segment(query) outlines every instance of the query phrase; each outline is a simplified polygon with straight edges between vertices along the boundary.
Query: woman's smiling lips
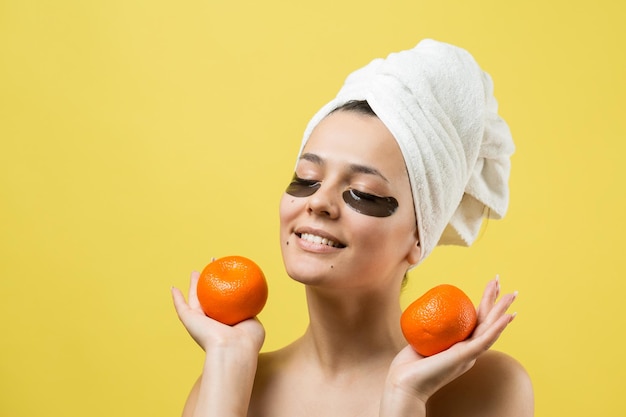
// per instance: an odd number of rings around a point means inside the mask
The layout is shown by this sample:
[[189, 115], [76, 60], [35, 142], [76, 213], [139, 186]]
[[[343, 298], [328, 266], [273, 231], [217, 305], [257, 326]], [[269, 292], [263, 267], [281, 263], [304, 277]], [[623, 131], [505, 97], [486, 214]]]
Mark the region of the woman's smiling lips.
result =
[[299, 239], [300, 245], [306, 248], [316, 249], [331, 248], [340, 249], [346, 246], [335, 237], [327, 233], [317, 230], [300, 230], [294, 233]]

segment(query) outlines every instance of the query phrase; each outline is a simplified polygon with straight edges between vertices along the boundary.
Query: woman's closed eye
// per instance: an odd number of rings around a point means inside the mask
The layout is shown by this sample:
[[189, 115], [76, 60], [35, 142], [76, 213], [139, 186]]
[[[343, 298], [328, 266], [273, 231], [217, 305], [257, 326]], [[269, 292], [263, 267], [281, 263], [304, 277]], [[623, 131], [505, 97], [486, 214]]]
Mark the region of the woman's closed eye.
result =
[[292, 179], [286, 190], [286, 193], [295, 197], [306, 197], [310, 196], [316, 192], [321, 186], [321, 182], [313, 180], [308, 180], [300, 178], [295, 174]]
[[383, 197], [367, 193], [353, 189], [348, 189], [342, 193], [343, 200], [348, 206], [357, 212], [366, 215], [376, 217], [387, 217], [392, 215], [397, 209], [399, 205], [396, 199], [392, 197]]

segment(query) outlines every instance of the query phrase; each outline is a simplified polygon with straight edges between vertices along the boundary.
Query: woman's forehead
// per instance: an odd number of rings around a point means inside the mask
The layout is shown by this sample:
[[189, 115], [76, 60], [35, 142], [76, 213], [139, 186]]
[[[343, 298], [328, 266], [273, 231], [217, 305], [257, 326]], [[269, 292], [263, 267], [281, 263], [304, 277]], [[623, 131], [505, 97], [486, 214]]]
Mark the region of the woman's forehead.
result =
[[386, 126], [376, 117], [356, 113], [348, 111], [338, 111], [330, 115], [320, 122], [313, 131], [303, 150], [303, 154], [315, 155], [315, 157], [325, 161], [341, 162], [351, 164], [370, 166], [382, 172], [397, 173], [405, 173], [404, 163], [402, 155], [398, 145]]

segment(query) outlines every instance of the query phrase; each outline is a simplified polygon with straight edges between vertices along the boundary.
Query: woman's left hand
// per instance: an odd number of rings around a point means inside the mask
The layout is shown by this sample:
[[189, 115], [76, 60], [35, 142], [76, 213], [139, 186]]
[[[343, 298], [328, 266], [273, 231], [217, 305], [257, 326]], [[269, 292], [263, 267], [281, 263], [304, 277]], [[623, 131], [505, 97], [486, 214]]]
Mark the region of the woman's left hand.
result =
[[432, 356], [426, 357], [421, 356], [410, 346], [406, 346], [394, 359], [389, 370], [385, 390], [381, 404], [381, 416], [414, 416], [425, 415], [425, 405], [428, 399], [441, 388], [467, 371], [473, 366], [477, 358], [494, 344], [500, 335], [515, 316], [506, 312], [517, 296], [517, 292], [504, 295], [498, 301], [499, 289], [499, 280], [496, 278], [488, 283], [479, 306], [477, 314], [477, 326], [470, 338], [454, 345], [448, 349]]

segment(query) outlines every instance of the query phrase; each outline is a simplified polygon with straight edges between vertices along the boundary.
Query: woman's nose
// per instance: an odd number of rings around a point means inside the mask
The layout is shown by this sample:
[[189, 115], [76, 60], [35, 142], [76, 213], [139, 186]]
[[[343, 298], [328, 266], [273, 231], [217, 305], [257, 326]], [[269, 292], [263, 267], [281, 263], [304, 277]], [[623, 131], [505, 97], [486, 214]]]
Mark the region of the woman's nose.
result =
[[329, 186], [325, 187], [324, 183], [315, 193], [308, 197], [307, 208], [308, 212], [331, 218], [337, 218], [340, 210], [339, 204], [340, 198], [340, 193]]

